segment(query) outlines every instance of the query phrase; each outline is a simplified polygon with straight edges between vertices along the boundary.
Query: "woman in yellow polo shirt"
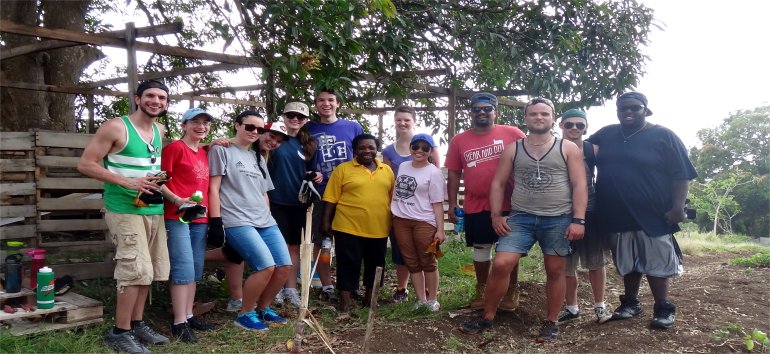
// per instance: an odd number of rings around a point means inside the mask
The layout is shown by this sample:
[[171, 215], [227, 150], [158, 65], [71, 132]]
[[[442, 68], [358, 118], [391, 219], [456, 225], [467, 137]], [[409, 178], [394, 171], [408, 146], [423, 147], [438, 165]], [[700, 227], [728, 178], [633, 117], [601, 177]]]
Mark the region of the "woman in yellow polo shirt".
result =
[[362, 262], [364, 266], [364, 275], [363, 282], [366, 290], [363, 302], [365, 307], [371, 300], [376, 267], [380, 266], [384, 267], [388, 235], [391, 221], [390, 201], [395, 178], [390, 167], [375, 158], [380, 145], [376, 137], [369, 134], [362, 134], [355, 137], [352, 143], [354, 150], [354, 159], [339, 165], [332, 173], [322, 199], [327, 202], [321, 222], [321, 232], [328, 234], [333, 233], [335, 238], [335, 250], [337, 257], [337, 286], [340, 292], [340, 300], [338, 306], [339, 312], [350, 312], [351, 294], [358, 289]]

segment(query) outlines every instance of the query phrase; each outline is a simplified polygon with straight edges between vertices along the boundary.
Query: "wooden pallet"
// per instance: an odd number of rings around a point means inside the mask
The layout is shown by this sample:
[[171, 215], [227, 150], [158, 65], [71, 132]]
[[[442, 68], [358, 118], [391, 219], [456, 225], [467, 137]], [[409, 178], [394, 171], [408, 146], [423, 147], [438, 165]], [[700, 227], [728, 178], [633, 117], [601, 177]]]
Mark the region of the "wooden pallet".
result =
[[[11, 326], [7, 331], [4, 327], [1, 331], [17, 336], [88, 325], [104, 323], [102, 302], [74, 293], [70, 292], [64, 295], [56, 297], [54, 307], [50, 309], [40, 309], [30, 312], [20, 310], [13, 314], [9, 314], [4, 312], [0, 313], [0, 322]], [[20, 293], [0, 295], [0, 302], [5, 303], [12, 299], [20, 300], [24, 303], [34, 304], [34, 292], [24, 288]]]

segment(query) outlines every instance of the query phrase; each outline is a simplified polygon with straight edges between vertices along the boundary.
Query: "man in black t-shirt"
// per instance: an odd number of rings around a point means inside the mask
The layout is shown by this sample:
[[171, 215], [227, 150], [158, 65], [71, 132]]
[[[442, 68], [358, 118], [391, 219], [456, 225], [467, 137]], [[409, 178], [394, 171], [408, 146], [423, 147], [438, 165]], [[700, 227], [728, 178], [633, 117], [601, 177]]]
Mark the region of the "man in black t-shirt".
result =
[[607, 235], [616, 268], [624, 280], [625, 294], [620, 296], [621, 305], [613, 312], [613, 319], [627, 319], [643, 313], [638, 297], [642, 274], [646, 275], [655, 302], [653, 319], [650, 324], [653, 328], [666, 329], [672, 326], [675, 318], [676, 306], [668, 300], [669, 279], [681, 273], [681, 260], [673, 233], [679, 230], [678, 223], [685, 219], [684, 207], [689, 181], [697, 176], [683, 143], [670, 129], [645, 121], [652, 114], [645, 96], [637, 91], [621, 94], [617, 101], [617, 114], [620, 124], [604, 127], [587, 140], [598, 146], [596, 196], [598, 214], [602, 229]]

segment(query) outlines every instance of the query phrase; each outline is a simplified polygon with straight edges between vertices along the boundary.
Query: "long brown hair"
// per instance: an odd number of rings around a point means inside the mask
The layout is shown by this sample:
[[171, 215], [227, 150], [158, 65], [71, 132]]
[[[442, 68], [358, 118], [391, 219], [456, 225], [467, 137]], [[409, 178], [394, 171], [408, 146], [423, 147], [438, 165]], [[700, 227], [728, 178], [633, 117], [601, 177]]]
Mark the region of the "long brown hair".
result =
[[318, 146], [318, 142], [312, 137], [307, 128], [303, 126], [298, 132], [296, 137], [298, 138], [302, 148], [305, 159], [307, 161], [311, 160], [315, 156]]

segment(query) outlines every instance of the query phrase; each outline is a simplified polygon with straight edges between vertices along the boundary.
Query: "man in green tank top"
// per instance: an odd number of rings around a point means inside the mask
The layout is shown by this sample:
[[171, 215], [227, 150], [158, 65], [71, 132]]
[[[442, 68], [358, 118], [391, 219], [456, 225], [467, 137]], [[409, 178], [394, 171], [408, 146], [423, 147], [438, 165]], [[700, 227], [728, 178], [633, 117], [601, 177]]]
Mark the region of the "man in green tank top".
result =
[[116, 265], [114, 275], [117, 285], [115, 324], [107, 333], [104, 339], [106, 345], [119, 352], [136, 353], [149, 352], [145, 344], [165, 344], [170, 341], [146, 325], [143, 320], [144, 306], [152, 281], [167, 281], [169, 273], [169, 262], [165, 227], [163, 220], [163, 203], [148, 197], [146, 203], [140, 202], [138, 196], [157, 196], [161, 188], [154, 174], [160, 171], [161, 145], [163, 128], [155, 119], [164, 114], [168, 107], [168, 88], [162, 83], [150, 80], [140, 83], [134, 96], [135, 112], [131, 115], [112, 119], [103, 123], [85, 149], [78, 164], [78, 170], [85, 175], [104, 182], [105, 218], [113, 243], [116, 247], [115, 256]]

